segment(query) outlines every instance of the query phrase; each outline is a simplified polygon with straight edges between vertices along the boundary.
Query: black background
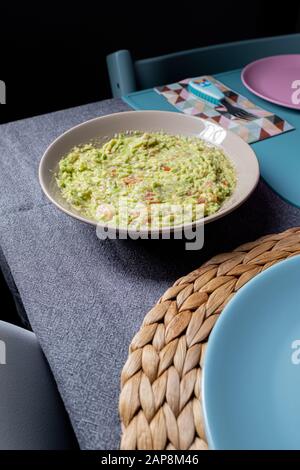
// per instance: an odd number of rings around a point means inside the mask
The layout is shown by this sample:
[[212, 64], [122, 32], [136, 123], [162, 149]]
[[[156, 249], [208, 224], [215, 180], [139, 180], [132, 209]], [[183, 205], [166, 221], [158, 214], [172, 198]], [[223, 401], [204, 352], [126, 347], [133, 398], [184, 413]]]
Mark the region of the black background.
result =
[[[139, 59], [196, 47], [243, 39], [292, 33], [300, 31], [300, 7], [291, 2], [278, 3], [264, 2], [258, 0], [217, 2], [141, 2], [118, 2], [109, 0], [94, 2], [82, 1], [78, 3], [30, 2], [1, 2], [0, 11], [0, 79], [6, 81], [7, 93], [7, 104], [0, 107], [0, 123], [74, 106], [111, 97], [110, 93], [105, 58], [107, 54], [119, 49], [129, 49], [135, 59]], [[0, 275], [0, 288], [2, 300], [7, 305], [0, 318], [17, 322], [12, 299]]]
[[0, 106], [0, 122], [4, 122], [107, 98], [110, 94], [105, 60], [106, 54], [122, 48], [131, 50], [133, 57], [137, 59], [212, 44], [250, 38], [291, 33], [300, 30], [299, 14], [300, 8], [287, 1], [283, 5], [258, 0], [217, 2], [170, 2], [120, 2], [108, 1], [69, 3], [42, 2], [38, 4], [27, 2], [18, 3], [14, 1], [7, 3], [1, 3], [0, 48], [0, 79], [6, 81], [7, 91], [7, 106]]

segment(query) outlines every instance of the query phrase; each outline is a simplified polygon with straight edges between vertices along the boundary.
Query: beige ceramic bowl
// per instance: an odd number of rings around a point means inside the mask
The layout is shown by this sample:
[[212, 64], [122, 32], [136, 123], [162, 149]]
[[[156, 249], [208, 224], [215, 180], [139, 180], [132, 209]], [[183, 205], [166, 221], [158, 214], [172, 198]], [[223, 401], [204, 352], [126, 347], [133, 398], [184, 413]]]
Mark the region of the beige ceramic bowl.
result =
[[[208, 223], [225, 216], [241, 205], [250, 195], [256, 187], [259, 177], [259, 165], [255, 154], [249, 145], [236, 135], [213, 123], [194, 117], [174, 112], [152, 111], [129, 111], [92, 119], [72, 128], [57, 138], [46, 150], [41, 160], [39, 168], [39, 179], [42, 189], [51, 202], [68, 215], [87, 223], [97, 226], [97, 222], [82, 215], [68, 204], [62, 197], [54, 176], [57, 171], [60, 159], [68, 153], [74, 146], [86, 143], [94, 139], [105, 141], [117, 133], [124, 131], [163, 131], [167, 133], [188, 136], [195, 136], [223, 149], [235, 168], [237, 175], [237, 185], [233, 194], [216, 213], [198, 221], [192, 224], [186, 224], [183, 228], [188, 229], [204, 223]], [[164, 227], [158, 232], [163, 233]], [[179, 231], [183, 227], [176, 227]], [[120, 229], [120, 233], [125, 231]]]

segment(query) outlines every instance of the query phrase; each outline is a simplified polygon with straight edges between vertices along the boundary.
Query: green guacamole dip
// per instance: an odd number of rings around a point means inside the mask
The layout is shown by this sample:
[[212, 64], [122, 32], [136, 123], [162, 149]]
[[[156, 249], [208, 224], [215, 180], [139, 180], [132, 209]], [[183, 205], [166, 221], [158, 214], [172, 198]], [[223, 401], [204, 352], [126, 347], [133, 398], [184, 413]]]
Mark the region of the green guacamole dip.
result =
[[[94, 220], [117, 226], [128, 225], [140, 227], [151, 222], [150, 210], [155, 206], [164, 208], [158, 212], [160, 226], [171, 226], [183, 222], [176, 217], [176, 210], [170, 211], [169, 206], [184, 207], [189, 206], [193, 207], [190, 223], [197, 219], [197, 211], [193, 208], [199, 205], [204, 208], [204, 217], [215, 213], [232, 193], [236, 184], [235, 171], [225, 154], [218, 148], [210, 146], [200, 139], [159, 133], [147, 133], [136, 132], [119, 134], [100, 147], [93, 143], [73, 148], [59, 163], [59, 169], [55, 177], [64, 198], [80, 213]], [[127, 214], [120, 206], [120, 201], [127, 201]]]

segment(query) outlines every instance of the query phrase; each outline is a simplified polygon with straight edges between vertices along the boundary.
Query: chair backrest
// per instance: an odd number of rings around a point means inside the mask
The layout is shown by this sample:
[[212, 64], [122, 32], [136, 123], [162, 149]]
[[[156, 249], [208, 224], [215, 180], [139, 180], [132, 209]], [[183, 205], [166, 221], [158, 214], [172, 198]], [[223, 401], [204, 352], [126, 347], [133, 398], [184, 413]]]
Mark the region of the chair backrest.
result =
[[169, 83], [182, 79], [203, 74], [213, 74], [242, 67], [252, 61], [266, 56], [291, 53], [300, 53], [300, 34], [257, 39], [211, 46], [140, 60], [133, 62], [130, 52], [125, 50], [115, 52], [107, 57], [107, 62], [113, 97], [119, 97], [131, 92]]
[[0, 321], [0, 450], [42, 450], [77, 449], [78, 445], [51, 372], [36, 338], [34, 334], [22, 328]]

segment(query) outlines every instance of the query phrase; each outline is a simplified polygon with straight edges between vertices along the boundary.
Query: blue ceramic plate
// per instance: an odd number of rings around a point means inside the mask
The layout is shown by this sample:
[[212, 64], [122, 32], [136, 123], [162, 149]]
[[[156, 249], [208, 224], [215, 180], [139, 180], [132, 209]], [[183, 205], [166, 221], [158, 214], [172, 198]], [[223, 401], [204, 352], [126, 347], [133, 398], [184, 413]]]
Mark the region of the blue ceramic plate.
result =
[[210, 448], [217, 449], [300, 449], [300, 255], [279, 263], [260, 274], [241, 289], [224, 310], [210, 337], [206, 355], [203, 378], [203, 401], [207, 435]]

